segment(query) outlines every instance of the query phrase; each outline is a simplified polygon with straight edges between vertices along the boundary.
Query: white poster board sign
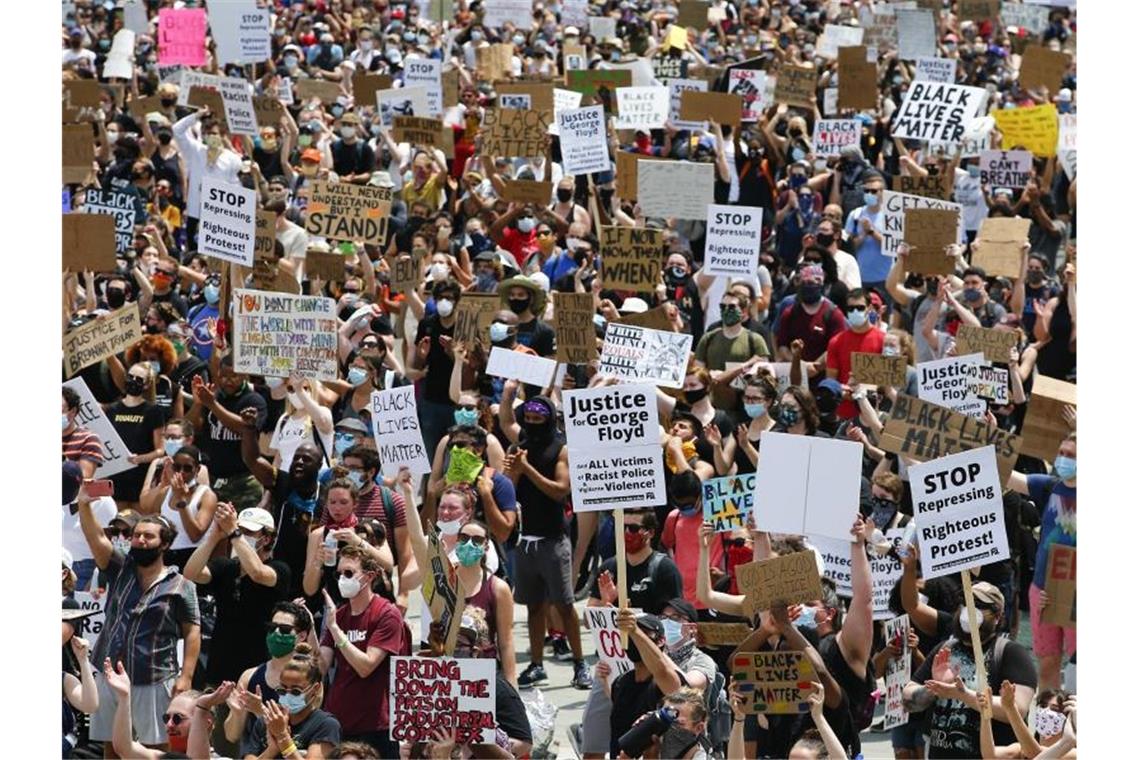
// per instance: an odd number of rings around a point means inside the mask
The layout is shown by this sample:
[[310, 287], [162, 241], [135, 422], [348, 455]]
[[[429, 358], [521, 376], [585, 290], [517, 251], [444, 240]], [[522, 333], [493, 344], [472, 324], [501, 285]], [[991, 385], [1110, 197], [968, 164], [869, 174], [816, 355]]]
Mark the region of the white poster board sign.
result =
[[899, 60], [916, 60], [922, 57], [932, 57], [937, 56], [935, 17], [928, 9], [919, 9], [915, 10], [896, 10], [895, 14], [897, 26], [898, 56]]
[[440, 729], [455, 732], [455, 741], [461, 745], [484, 743], [494, 744], [496, 732], [496, 664], [494, 659], [486, 658], [413, 657], [395, 656], [391, 658], [389, 681], [389, 701], [390, 733], [392, 740], [412, 744], [423, 741], [431, 741]]
[[851, 541], [850, 529], [859, 506], [862, 460], [862, 446], [854, 442], [769, 432], [761, 436], [754, 513], [757, 527], [768, 532], [821, 536]]
[[888, 644], [894, 644], [902, 649], [902, 656], [896, 659], [892, 658], [887, 660], [885, 679], [887, 689], [884, 724], [884, 731], [908, 723], [910, 716], [903, 703], [902, 691], [911, 678], [911, 650], [908, 642], [909, 630], [909, 618], [906, 614], [887, 620], [885, 626], [885, 639]]
[[496, 346], [492, 348], [487, 364], [486, 373], [492, 376], [518, 380], [520, 382], [544, 388], [550, 385], [557, 365], [555, 360], [537, 356]]
[[838, 48], [862, 45], [864, 33], [863, 27], [831, 24], [826, 24], [823, 35], [816, 48], [816, 55], [829, 59], [836, 59], [838, 55]]
[[387, 129], [392, 127], [394, 116], [412, 116], [431, 117], [430, 100], [427, 86], [421, 85], [416, 85], [387, 90], [380, 90], [376, 91], [377, 107], [380, 112], [382, 122]]
[[762, 236], [762, 208], [709, 204], [706, 222], [705, 258], [703, 268], [706, 273], [711, 274], [750, 278], [754, 276], [758, 267], [758, 258]]
[[257, 6], [256, 0], [212, 0], [207, 7], [211, 35], [215, 42], [219, 63], [253, 64], [262, 63], [272, 57], [271, 42], [271, 8]]
[[414, 386], [404, 386], [381, 391], [373, 391], [370, 398], [370, 410], [373, 433], [384, 477], [397, 475], [401, 467], [408, 467], [414, 476], [431, 472], [431, 462], [424, 443], [418, 417]]
[[915, 81], [926, 81], [944, 83], [954, 83], [957, 59], [932, 57], [923, 57], [916, 60], [915, 68]]
[[979, 164], [981, 183], [986, 184], [993, 188], [1001, 187], [1015, 189], [1024, 188], [1029, 181], [1033, 162], [1032, 152], [1021, 150], [1008, 151], [998, 150], [985, 150], [981, 152]]
[[892, 136], [897, 137], [955, 144], [961, 143], [965, 136], [967, 128], [985, 101], [987, 91], [983, 88], [962, 85], [920, 81], [912, 83], [901, 105], [892, 118]]
[[600, 361], [599, 374], [632, 381], [650, 381], [663, 387], [682, 388], [692, 343], [692, 334], [668, 332], [611, 322], [607, 326]]
[[714, 165], [710, 163], [694, 163], [686, 161], [660, 161], [638, 160], [638, 201], [643, 214], [648, 217], [667, 217], [689, 220], [702, 220], [706, 218], [707, 207], [713, 200]]
[[813, 138], [813, 151], [815, 155], [820, 157], [839, 156], [843, 148], [849, 145], [859, 146], [862, 128], [859, 120], [849, 119], [821, 119], [816, 122]]
[[974, 393], [973, 383], [976, 376], [975, 368], [984, 362], [984, 353], [977, 353], [921, 363], [917, 365], [918, 377], [918, 398], [948, 408], [962, 414], [981, 418], [985, 414], [986, 402]]
[[407, 58], [404, 62], [404, 84], [409, 87], [423, 87], [427, 97], [427, 108], [425, 113], [416, 112], [416, 116], [440, 117], [443, 113], [443, 98], [441, 72], [441, 61], [434, 59], [421, 57], [419, 58]]
[[104, 461], [96, 470], [94, 478], [103, 479], [136, 467], [126, 460], [133, 453], [146, 453], [128, 451], [120, 436], [91, 392], [86, 383], [81, 377], [75, 377], [61, 384], [77, 392], [80, 399], [78, 412], [76, 418], [76, 424], [86, 428], [98, 435], [101, 441]]
[[953, 202], [887, 190], [883, 190], [884, 228], [884, 238], [881, 248], [882, 255], [893, 257], [897, 254], [898, 247], [904, 240], [905, 209], [910, 208], [928, 208], [958, 210], [960, 222], [958, 234], [959, 242], [965, 241], [964, 225], [961, 221], [961, 206]]
[[223, 101], [226, 119], [231, 133], [252, 136], [258, 135], [259, 131], [252, 99], [252, 89], [250, 83], [244, 79], [235, 77], [223, 77], [219, 82], [218, 89]]
[[621, 643], [620, 631], [617, 626], [617, 617], [618, 609], [614, 607], [586, 607], [584, 611], [586, 625], [592, 632], [597, 651], [599, 662], [605, 662], [610, 668], [607, 685], [612, 686], [617, 677], [633, 669], [633, 665]]
[[316, 380], [335, 380], [338, 376], [338, 352], [336, 302], [330, 298], [253, 290], [237, 289], [234, 293], [233, 357], [235, 373], [287, 378], [293, 373]]
[[615, 129], [637, 129], [648, 130], [663, 128], [669, 112], [669, 91], [666, 87], [651, 86], [647, 87], [617, 87], [618, 113], [615, 122]]
[[221, 260], [246, 266], [253, 266], [256, 233], [257, 191], [207, 177], [202, 179], [201, 192], [201, 214], [199, 231], [198, 252]]
[[609, 156], [606, 138], [606, 126], [604, 110], [601, 104], [584, 108], [566, 110], [557, 114], [563, 169], [565, 174], [572, 176], [610, 171], [612, 167]]
[[107, 596], [103, 595], [97, 600], [89, 591], [76, 591], [73, 596], [83, 611], [97, 610], [96, 614], [74, 621], [75, 634], [89, 643], [89, 652], [94, 652], [106, 621], [105, 601]]

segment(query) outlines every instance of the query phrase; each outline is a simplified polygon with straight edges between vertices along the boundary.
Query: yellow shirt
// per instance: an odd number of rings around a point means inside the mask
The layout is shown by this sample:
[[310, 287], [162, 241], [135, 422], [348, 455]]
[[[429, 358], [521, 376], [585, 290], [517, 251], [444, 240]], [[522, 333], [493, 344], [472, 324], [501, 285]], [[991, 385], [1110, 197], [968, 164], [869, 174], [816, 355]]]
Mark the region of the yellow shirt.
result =
[[447, 176], [442, 172], [432, 177], [417, 191], [413, 183], [406, 183], [401, 190], [401, 197], [409, 207], [417, 201], [425, 203], [435, 210], [441, 208], [443, 201], [442, 184]]

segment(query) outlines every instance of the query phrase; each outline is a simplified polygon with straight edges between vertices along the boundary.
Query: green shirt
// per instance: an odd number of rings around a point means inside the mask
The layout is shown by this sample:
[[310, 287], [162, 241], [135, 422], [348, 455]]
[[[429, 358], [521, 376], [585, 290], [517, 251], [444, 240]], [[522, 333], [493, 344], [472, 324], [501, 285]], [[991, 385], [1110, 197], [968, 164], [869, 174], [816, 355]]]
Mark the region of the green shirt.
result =
[[[722, 327], [704, 334], [698, 343], [695, 353], [695, 358], [704, 364], [707, 369], [719, 371], [725, 370], [728, 363], [742, 363], [754, 356], [768, 357], [769, 353], [766, 342], [760, 334], [744, 329], [734, 338], [725, 338]], [[711, 386], [712, 406], [725, 411], [731, 411], [737, 408], [738, 404], [737, 394], [728, 384]]]

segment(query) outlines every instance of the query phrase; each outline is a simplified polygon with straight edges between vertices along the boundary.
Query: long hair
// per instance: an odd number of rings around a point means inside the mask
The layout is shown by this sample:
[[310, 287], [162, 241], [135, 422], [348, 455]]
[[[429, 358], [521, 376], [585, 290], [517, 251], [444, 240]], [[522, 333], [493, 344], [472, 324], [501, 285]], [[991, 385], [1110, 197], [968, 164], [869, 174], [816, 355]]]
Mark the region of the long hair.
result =
[[155, 357], [160, 363], [161, 373], [169, 375], [178, 365], [177, 354], [171, 342], [161, 335], [146, 335], [126, 350], [127, 364], [132, 365], [139, 362], [144, 354]]

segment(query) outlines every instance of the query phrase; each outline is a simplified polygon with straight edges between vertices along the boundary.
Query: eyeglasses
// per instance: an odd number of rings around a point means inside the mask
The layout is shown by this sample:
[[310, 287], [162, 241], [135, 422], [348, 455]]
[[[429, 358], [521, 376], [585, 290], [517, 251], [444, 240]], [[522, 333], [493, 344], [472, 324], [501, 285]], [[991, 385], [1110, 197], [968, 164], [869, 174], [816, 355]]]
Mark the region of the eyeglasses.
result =
[[161, 716], [164, 723], [171, 723], [176, 726], [181, 725], [182, 721], [188, 720], [188, 717], [182, 714], [174, 713], [165, 713]]
[[459, 534], [457, 539], [459, 544], [471, 543], [477, 546], [485, 546], [487, 542], [487, 536], [464, 534]]
[[286, 635], [294, 633], [295, 627], [289, 624], [269, 622], [266, 625], [267, 632], [271, 632], [275, 631]]

